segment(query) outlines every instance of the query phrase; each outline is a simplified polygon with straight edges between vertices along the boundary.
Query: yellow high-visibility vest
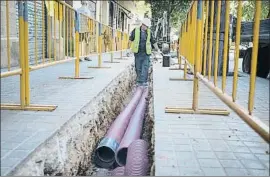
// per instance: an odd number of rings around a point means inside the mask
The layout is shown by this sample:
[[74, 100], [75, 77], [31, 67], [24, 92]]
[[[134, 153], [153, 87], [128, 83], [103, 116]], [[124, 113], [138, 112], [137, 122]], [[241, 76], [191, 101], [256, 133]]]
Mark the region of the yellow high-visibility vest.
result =
[[[134, 53], [138, 53], [139, 49], [140, 35], [140, 28], [135, 28], [135, 36], [134, 40], [131, 45], [131, 48]], [[151, 48], [150, 37], [151, 39], [150, 29], [147, 29], [147, 33], [146, 46], [146, 52], [149, 56], [150, 55], [152, 51], [151, 52]]]

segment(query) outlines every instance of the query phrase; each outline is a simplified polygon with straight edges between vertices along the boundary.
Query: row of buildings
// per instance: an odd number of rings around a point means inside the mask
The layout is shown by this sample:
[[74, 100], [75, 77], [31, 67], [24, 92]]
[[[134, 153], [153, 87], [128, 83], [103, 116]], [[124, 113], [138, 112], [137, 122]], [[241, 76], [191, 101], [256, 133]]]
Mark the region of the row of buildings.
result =
[[[121, 0], [108, 0], [106, 1], [88, 0], [88, 7], [91, 13], [90, 16], [94, 19], [115, 29], [118, 29], [122, 31], [128, 32], [135, 26], [139, 24], [139, 22], [137, 19], [141, 18], [139, 13], [137, 15], [136, 1], [134, 0], [125, 1]], [[76, 9], [80, 9], [82, 1], [67, 1], [65, 2], [69, 4], [72, 6]]]
[[[57, 7], [58, 11], [55, 11], [55, 3], [56, 4], [61, 4], [60, 1], [43, 1], [28, 1], [29, 47], [29, 59], [30, 63], [34, 63], [37, 61], [42, 61], [44, 55], [44, 51], [46, 51], [45, 58], [50, 58], [47, 53], [51, 53], [57, 61], [63, 57], [70, 46], [74, 46], [74, 29], [71, 32], [69, 26], [74, 24], [68, 22], [69, 20], [74, 21], [74, 16], [69, 15], [66, 7], [65, 13], [62, 6]], [[90, 17], [93, 19], [118, 30], [128, 33], [136, 26], [140, 24], [140, 19], [143, 18], [143, 14], [138, 14], [137, 12], [136, 1], [132, 0], [127, 1], [119, 0], [105, 0], [101, 1], [95, 0], [85, 1], [90, 12]], [[10, 58], [10, 63], [11, 67], [19, 65], [19, 34], [18, 11], [18, 1], [1, 1], [1, 69], [8, 67], [8, 58]], [[64, 1], [76, 10], [82, 6], [82, 1]], [[71, 35], [73, 39], [70, 42], [70, 35]], [[8, 49], [7, 40], [9, 40], [9, 47]], [[66, 45], [68, 42], [69, 46]]]

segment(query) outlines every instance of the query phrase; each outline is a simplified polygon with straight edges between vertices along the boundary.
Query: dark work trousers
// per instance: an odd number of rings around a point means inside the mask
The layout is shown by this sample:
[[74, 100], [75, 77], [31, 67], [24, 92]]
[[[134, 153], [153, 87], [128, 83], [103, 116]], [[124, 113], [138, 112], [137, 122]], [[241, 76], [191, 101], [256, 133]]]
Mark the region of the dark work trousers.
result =
[[143, 53], [139, 53], [135, 54], [135, 68], [137, 76], [137, 84], [140, 85], [147, 85], [148, 79], [148, 74], [150, 63], [150, 56], [148, 55], [144, 52]]

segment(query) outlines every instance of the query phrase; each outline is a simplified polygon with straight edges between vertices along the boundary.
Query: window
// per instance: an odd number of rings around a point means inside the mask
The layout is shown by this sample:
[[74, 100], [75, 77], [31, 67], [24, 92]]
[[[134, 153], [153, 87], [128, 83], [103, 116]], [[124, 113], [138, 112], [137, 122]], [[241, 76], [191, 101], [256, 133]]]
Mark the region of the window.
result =
[[111, 2], [109, 4], [109, 26], [113, 27], [114, 13], [114, 4], [115, 3]]
[[121, 12], [121, 30], [124, 31], [124, 29], [125, 25], [124, 27], [125, 20], [124, 17], [125, 19], [124, 15], [125, 17], [124, 12]]
[[127, 29], [127, 16], [125, 16], [125, 29]]

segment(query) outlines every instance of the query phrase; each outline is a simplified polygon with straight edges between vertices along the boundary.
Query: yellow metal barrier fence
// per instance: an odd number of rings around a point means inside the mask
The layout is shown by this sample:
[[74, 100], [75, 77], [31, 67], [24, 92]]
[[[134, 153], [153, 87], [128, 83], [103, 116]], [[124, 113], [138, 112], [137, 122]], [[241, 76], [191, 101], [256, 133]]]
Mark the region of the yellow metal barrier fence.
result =
[[128, 59], [123, 56], [123, 51], [127, 49], [128, 49], [128, 47], [129, 35], [126, 33], [120, 32], [122, 31], [117, 30], [116, 33], [116, 49], [120, 51], [120, 57], [116, 59], [120, 59], [124, 60]]
[[[254, 107], [254, 100], [255, 88], [256, 72], [258, 48], [258, 43], [260, 19], [261, 1], [256, 1], [256, 5], [254, 17], [253, 38], [253, 47], [250, 78], [248, 104], [248, 110], [245, 109], [240, 105], [236, 103], [237, 88], [239, 48], [240, 39], [242, 8], [242, 1], [238, 1], [237, 13], [236, 36], [234, 59], [234, 71], [233, 82], [232, 97], [225, 93], [227, 74], [227, 66], [229, 34], [229, 19], [230, 1], [225, 1], [225, 29], [223, 54], [222, 79], [221, 88], [219, 88], [217, 83], [218, 79], [218, 66], [220, 33], [221, 1], [204, 1], [201, 0], [192, 2], [191, 8], [184, 23], [181, 25], [179, 57], [185, 61], [185, 68], [187, 64], [194, 75], [193, 84], [193, 103], [191, 108], [166, 107], [165, 112], [170, 113], [182, 113], [205, 114], [229, 115], [229, 112], [225, 110], [209, 109], [198, 109], [198, 85], [199, 80], [202, 82], [226, 104], [234, 111], [250, 126], [268, 142], [269, 142], [269, 127], [252, 114]], [[214, 3], [217, 3], [216, 20], [215, 39], [214, 68], [211, 68], [212, 54], [212, 47], [214, 16]], [[208, 36], [207, 37], [208, 29], [208, 14], [210, 14], [209, 43], [207, 42]], [[213, 82], [210, 81], [212, 72], [210, 71], [213, 69], [214, 78]], [[185, 80], [187, 71], [187, 69], [184, 70], [184, 79], [179, 80]], [[208, 64], [208, 76], [206, 76], [206, 64]], [[208, 57], [206, 51], [208, 44], [209, 46], [210, 52], [208, 52]], [[202, 13], [204, 8], [206, 9], [206, 14]], [[203, 30], [205, 34], [201, 34]], [[211, 12], [209, 8], [209, 7], [211, 7]]]
[[[98, 28], [98, 33], [97, 31], [98, 37], [97, 49], [98, 53], [98, 66], [90, 66], [87, 68], [109, 68], [111, 67], [102, 66], [102, 53], [107, 51], [109, 49], [110, 41], [110, 27], [107, 26], [103, 24], [96, 21], [95, 20], [96, 25]], [[103, 44], [105, 45], [102, 45]]]
[[[63, 43], [60, 41], [65, 41], [66, 45], [66, 53], [64, 55], [65, 49], [62, 53], [59, 46], [58, 54], [62, 60], [66, 58], [66, 54], [68, 56], [67, 58], [75, 61], [75, 71], [74, 76], [59, 77], [59, 79], [92, 79], [93, 77], [85, 77], [80, 76], [80, 58], [85, 56], [90, 53], [91, 50], [89, 46], [89, 38], [91, 34], [90, 27], [88, 19], [80, 14], [69, 5], [61, 1], [55, 1], [54, 4], [54, 22], [56, 18], [58, 20], [54, 24], [54, 45], [58, 39], [58, 44]], [[65, 31], [66, 35], [62, 34], [60, 29], [63, 23], [62, 21], [64, 21], [66, 27], [67, 27]], [[48, 5], [50, 9], [50, 5], [53, 1], [47, 1]], [[56, 54], [54, 56], [54, 61], [58, 58]], [[62, 16], [63, 12], [68, 14], [66, 16]], [[56, 31], [60, 31], [58, 35], [55, 35]], [[66, 37], [66, 40], [61, 40], [62, 38]], [[55, 53], [57, 47], [54, 47]], [[64, 11], [59, 7], [63, 7]], [[59, 30], [56, 30], [56, 26], [57, 26]], [[59, 38], [56, 37], [59, 36]]]
[[[113, 64], [113, 52], [119, 51], [118, 45], [114, 41], [116, 38], [115, 32], [116, 30], [89, 17], [78, 13], [74, 8], [63, 1], [56, 0], [54, 1], [17, 1], [18, 7], [18, 17], [19, 21], [18, 25], [19, 41], [19, 66], [15, 68], [11, 66], [11, 61], [10, 24], [10, 19], [9, 10], [11, 1], [6, 1], [6, 22], [7, 48], [6, 52], [7, 58], [7, 71], [1, 73], [1, 78], [18, 75], [20, 75], [20, 104], [1, 104], [1, 110], [15, 110], [50, 111], [56, 110], [57, 106], [53, 105], [36, 105], [30, 104], [30, 86], [29, 79], [30, 72], [36, 70], [54, 65], [63, 63], [75, 60], [75, 71], [73, 77], [59, 77], [59, 79], [91, 79], [94, 77], [80, 77], [80, 58], [98, 54], [98, 68], [101, 68], [102, 58], [102, 52], [111, 52], [111, 61]], [[117, 32], [121, 35], [118, 42], [120, 42], [121, 55], [122, 57], [122, 50], [127, 48], [125, 46], [128, 40], [128, 34], [120, 31]], [[33, 7], [33, 15], [29, 15], [29, 4]]]
[[[8, 68], [9, 72], [1, 73], [1, 78], [10, 76], [15, 75], [20, 75], [20, 104], [1, 104], [1, 110], [7, 109], [12, 110], [26, 110], [53, 111], [58, 106], [50, 105], [34, 105], [30, 104], [30, 82], [29, 84], [30, 77], [29, 75], [31, 70], [33, 70], [29, 65], [29, 28], [28, 7], [28, 3], [30, 3], [26, 1], [25, 0], [24, 5], [22, 1], [18, 1], [18, 6], [19, 28], [19, 49], [20, 65], [20, 69], [15, 69], [17, 70], [10, 71], [10, 57], [7, 59], [9, 60], [8, 64]], [[35, 64], [37, 67], [37, 48], [36, 41], [35, 43], [35, 51], [34, 49], [35, 54], [34, 57], [36, 57], [35, 60]], [[10, 56], [10, 52], [9, 45], [8, 45], [8, 56]], [[7, 1], [6, 8], [7, 12], [9, 7]], [[35, 8], [34, 8], [36, 12], [36, 1], [34, 4]], [[7, 14], [6, 18], [9, 19], [9, 14]], [[37, 31], [35, 26], [35, 35]], [[9, 38], [7, 38], [8, 43], [9, 44]], [[6, 35], [9, 35], [8, 31]], [[35, 41], [37, 39], [35, 36]], [[6, 26], [9, 28], [9, 25]], [[36, 19], [35, 17], [35, 21], [36, 23]]]

